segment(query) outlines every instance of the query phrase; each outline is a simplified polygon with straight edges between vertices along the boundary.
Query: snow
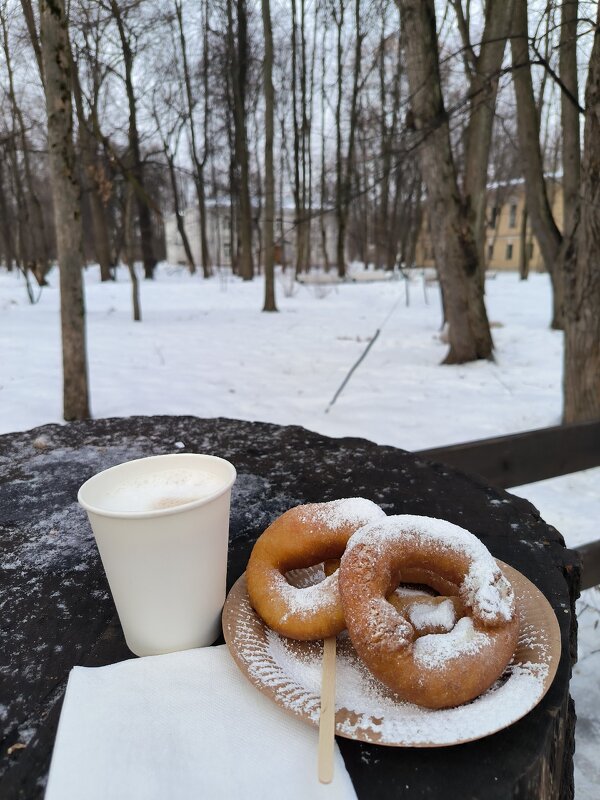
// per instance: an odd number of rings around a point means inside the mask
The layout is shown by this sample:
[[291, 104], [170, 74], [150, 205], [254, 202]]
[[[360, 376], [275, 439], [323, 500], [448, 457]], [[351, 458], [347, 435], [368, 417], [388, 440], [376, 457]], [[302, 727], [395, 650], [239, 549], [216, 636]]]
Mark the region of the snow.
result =
[[[527, 282], [520, 282], [516, 273], [501, 273], [486, 282], [486, 300], [495, 343], [495, 361], [449, 367], [440, 365], [448, 346], [440, 339], [440, 299], [437, 284], [425, 284], [420, 273], [414, 275], [409, 286], [410, 305], [406, 305], [404, 280], [362, 281], [346, 284], [295, 284], [279, 274], [276, 287], [279, 314], [261, 313], [263, 281], [241, 282], [225, 270], [207, 281], [180, 268], [160, 264], [154, 281], [141, 281], [142, 323], [132, 322], [130, 285], [125, 268], [119, 270], [117, 283], [100, 284], [97, 268], [87, 268], [85, 278], [91, 404], [94, 417], [164, 414], [191, 414], [203, 417], [220, 416], [298, 425], [332, 436], [356, 436], [412, 450], [512, 433], [561, 423], [562, 333], [548, 329], [551, 302], [548, 276], [533, 273]], [[53, 270], [37, 304], [30, 306], [21, 275], [0, 271], [0, 348], [3, 355], [0, 377], [0, 433], [27, 429], [50, 422], [61, 422], [62, 399], [58, 275]], [[579, 713], [576, 761], [576, 797], [580, 800], [592, 799], [600, 773], [592, 755], [600, 740], [600, 696], [598, 692], [600, 593], [592, 589], [580, 603], [580, 659], [571, 682]], [[546, 520], [560, 529], [570, 547], [598, 538], [599, 468], [512, 490], [533, 502]], [[332, 407], [327, 408], [347, 374], [379, 329], [381, 334]]]

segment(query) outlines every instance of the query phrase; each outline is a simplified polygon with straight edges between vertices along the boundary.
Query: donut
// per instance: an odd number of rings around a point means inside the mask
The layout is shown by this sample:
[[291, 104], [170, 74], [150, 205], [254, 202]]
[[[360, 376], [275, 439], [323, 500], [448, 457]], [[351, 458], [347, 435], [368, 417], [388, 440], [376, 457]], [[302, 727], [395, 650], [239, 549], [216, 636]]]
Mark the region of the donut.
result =
[[[435, 623], [432, 618], [429, 624], [425, 624], [425, 614], [434, 614], [439, 618], [441, 614], [446, 613], [446, 619], [451, 613], [454, 621], [446, 630], [450, 630], [457, 618], [464, 616], [464, 606], [459, 597], [459, 587], [430, 570], [406, 567], [402, 570], [402, 580], [404, 584], [415, 584], [429, 587], [438, 592], [438, 597], [420, 589], [412, 589], [405, 586], [399, 586], [387, 596], [387, 600], [401, 613], [408, 610], [410, 622], [413, 622], [411, 615], [418, 616], [422, 621], [421, 625], [414, 623], [416, 636], [420, 636], [426, 633], [436, 633], [443, 632], [444, 628], [439, 626], [443, 623]], [[326, 576], [332, 575], [339, 567], [341, 559], [331, 559], [324, 562], [324, 572]], [[443, 607], [436, 610], [438, 605]], [[450, 605], [454, 610], [450, 611]]]
[[[375, 676], [398, 695], [399, 699], [434, 709], [453, 707], [470, 701], [490, 687], [500, 676], [511, 659], [517, 643], [519, 624], [512, 587], [485, 546], [471, 533], [447, 521], [420, 516], [397, 515], [365, 525], [352, 537], [341, 559], [339, 571], [339, 585], [348, 633], [358, 655]], [[435, 599], [437, 608], [450, 599], [455, 617], [464, 613], [457, 621], [451, 621], [451, 609], [415, 609], [415, 604], [400, 603], [395, 607], [386, 599], [411, 570], [415, 575], [429, 573], [458, 588], [458, 603], [451, 598]]]
[[286, 574], [292, 570], [309, 567], [330, 559], [339, 559], [353, 533], [366, 524], [385, 518], [385, 514], [379, 506], [365, 498], [347, 498], [328, 502], [301, 505], [288, 510], [268, 527], [257, 540], [253, 548], [246, 571], [247, 588], [251, 605], [267, 625], [278, 633], [290, 638], [305, 640], [323, 639], [341, 632], [345, 627], [344, 615], [339, 592], [337, 573], [326, 577], [320, 583], [304, 588], [296, 588], [287, 581]]

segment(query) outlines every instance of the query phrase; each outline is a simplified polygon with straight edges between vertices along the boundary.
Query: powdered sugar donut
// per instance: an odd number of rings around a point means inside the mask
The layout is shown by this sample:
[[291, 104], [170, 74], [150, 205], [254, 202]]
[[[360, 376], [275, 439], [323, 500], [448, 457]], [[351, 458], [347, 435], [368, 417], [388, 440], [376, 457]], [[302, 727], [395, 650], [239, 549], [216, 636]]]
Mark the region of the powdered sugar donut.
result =
[[[405, 700], [431, 708], [451, 707], [467, 702], [482, 693], [500, 676], [512, 657], [518, 637], [518, 619], [512, 587], [485, 546], [469, 532], [447, 521], [419, 516], [397, 515], [366, 525], [353, 536], [341, 560], [339, 582], [347, 628], [356, 651], [375, 676]], [[449, 623], [451, 610], [430, 609], [425, 615], [423, 630], [419, 631], [419, 610], [411, 614], [409, 605], [397, 609], [386, 599], [409, 570], [418, 575], [419, 570], [430, 571], [458, 587], [460, 601], [468, 615]], [[444, 632], [428, 634], [427, 627], [438, 623]], [[453, 612], [463, 610], [453, 601]]]
[[248, 592], [251, 604], [267, 625], [280, 634], [296, 639], [311, 640], [324, 638], [337, 634], [345, 628], [344, 615], [339, 590], [337, 572], [314, 586], [299, 589], [289, 584], [284, 575], [291, 570], [309, 567], [329, 559], [335, 559], [341, 556], [351, 535], [365, 524], [385, 518], [385, 514], [379, 506], [365, 498], [348, 498], [329, 502], [303, 505], [292, 508], [272, 523], [258, 539], [253, 548], [246, 571]]

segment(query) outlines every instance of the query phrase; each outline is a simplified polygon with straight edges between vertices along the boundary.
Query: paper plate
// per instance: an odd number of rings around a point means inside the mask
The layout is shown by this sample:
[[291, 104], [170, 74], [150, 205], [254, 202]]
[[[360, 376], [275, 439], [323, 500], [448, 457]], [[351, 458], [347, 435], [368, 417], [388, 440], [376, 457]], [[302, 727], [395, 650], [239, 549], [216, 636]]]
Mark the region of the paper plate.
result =
[[[520, 611], [520, 632], [518, 644], [513, 660], [501, 678], [485, 693], [470, 703], [452, 709], [432, 710], [401, 701], [372, 675], [358, 658], [345, 632], [337, 638], [336, 682], [336, 734], [351, 739], [391, 746], [432, 747], [453, 745], [475, 740], [499, 731], [520, 719], [539, 703], [549, 688], [556, 673], [561, 653], [560, 631], [554, 611], [545, 597], [528, 579], [515, 569], [499, 561], [499, 565], [513, 585]], [[268, 628], [250, 607], [244, 574], [236, 583], [227, 597], [223, 613], [223, 628], [226, 643], [239, 668], [256, 687], [283, 709], [315, 725], [319, 722], [322, 642], [302, 642], [281, 637]], [[295, 572], [297, 585], [315, 583], [315, 568]]]

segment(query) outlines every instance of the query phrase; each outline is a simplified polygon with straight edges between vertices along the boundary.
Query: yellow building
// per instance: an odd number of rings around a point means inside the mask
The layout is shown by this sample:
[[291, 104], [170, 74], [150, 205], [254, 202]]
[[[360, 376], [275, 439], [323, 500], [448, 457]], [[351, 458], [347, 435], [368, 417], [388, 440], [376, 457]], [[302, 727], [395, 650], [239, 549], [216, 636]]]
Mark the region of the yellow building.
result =
[[[532, 232], [530, 223], [525, 214], [525, 182], [521, 179], [509, 182], [493, 184], [488, 187], [488, 200], [486, 218], [486, 245], [485, 250], [486, 268], [490, 270], [520, 270], [523, 258], [527, 257], [529, 269], [533, 271], [545, 271], [538, 243]], [[417, 267], [431, 267], [435, 266], [431, 237], [431, 224], [425, 212], [416, 247], [415, 259]], [[547, 180], [547, 188], [554, 216], [560, 228], [562, 223], [563, 207], [562, 187], [559, 181], [553, 178]]]

